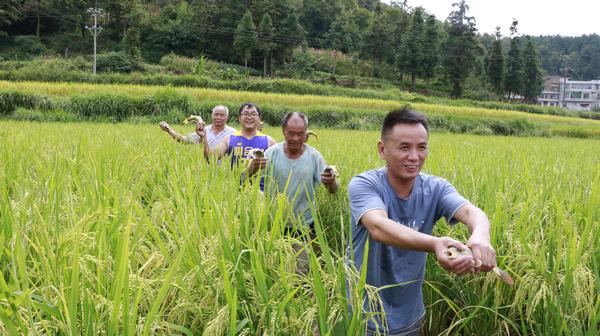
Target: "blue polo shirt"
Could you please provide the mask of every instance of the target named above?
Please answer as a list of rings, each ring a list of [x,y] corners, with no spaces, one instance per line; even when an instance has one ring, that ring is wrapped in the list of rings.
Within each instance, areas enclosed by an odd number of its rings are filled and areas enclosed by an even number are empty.
[[[405,199],[399,197],[391,187],[387,174],[387,167],[365,172],[352,178],[349,185],[349,197],[351,213],[352,237],[352,248],[348,248],[349,258],[359,270],[363,262],[365,243],[369,242],[366,283],[375,287],[391,286],[378,292],[382,302],[385,313],[388,329],[384,331],[384,325],[379,317],[375,323],[369,320],[368,329],[373,330],[378,329],[382,332],[397,333],[407,330],[425,314],[422,293],[422,286],[424,278],[427,252],[401,249],[375,241],[370,236],[367,229],[360,222],[363,215],[370,210],[381,209],[386,211],[389,218],[401,225],[407,226],[422,233],[431,235],[434,224],[443,216],[448,223],[455,224],[456,220],[452,218],[458,209],[468,202],[456,190],[450,183],[441,178],[421,173],[416,177],[415,184],[409,198]],[[369,305],[365,301],[364,310],[370,311]]]

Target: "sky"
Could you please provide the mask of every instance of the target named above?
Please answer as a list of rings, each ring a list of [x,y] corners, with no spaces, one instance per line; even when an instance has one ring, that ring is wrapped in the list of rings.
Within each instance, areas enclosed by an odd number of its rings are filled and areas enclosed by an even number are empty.
[[[579,36],[585,34],[589,35],[593,33],[600,34],[600,0],[505,0],[501,1],[483,0],[467,0],[466,2],[469,7],[469,15],[475,17],[479,33],[485,33],[494,34],[496,26],[500,26],[502,35],[508,36],[513,17],[519,21],[518,28],[519,34],[536,36],[541,35]],[[452,3],[459,0],[408,0],[408,6],[413,7],[421,6],[429,13],[435,15],[438,20],[444,21],[452,10]],[[391,0],[383,0],[388,4]]]

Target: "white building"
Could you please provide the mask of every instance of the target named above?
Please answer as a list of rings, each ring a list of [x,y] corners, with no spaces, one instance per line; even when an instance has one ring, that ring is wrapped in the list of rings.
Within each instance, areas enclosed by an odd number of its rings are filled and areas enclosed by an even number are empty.
[[[545,77],[544,89],[538,98],[538,104],[545,106],[557,106],[575,110],[589,111],[596,108],[600,108],[600,80],[586,81],[574,81],[566,78],[555,76]]]

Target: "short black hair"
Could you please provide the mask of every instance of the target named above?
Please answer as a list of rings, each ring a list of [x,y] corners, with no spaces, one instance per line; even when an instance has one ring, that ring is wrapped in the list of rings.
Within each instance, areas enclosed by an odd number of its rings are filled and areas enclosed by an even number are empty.
[[[424,126],[425,130],[429,133],[427,121],[426,117],[422,114],[411,109],[407,107],[403,107],[400,109],[394,110],[390,112],[385,116],[382,124],[381,135],[381,139],[383,140],[389,132],[393,129],[395,125],[400,124],[420,124]]]
[[[246,103],[242,103],[239,109],[238,114],[239,115],[241,115],[242,110],[245,108],[252,108],[252,107],[256,108],[257,111],[259,116],[263,115],[262,114],[262,112],[260,108],[256,104],[249,102],[244,102]]]
[[[295,115],[299,116],[303,121],[306,128],[308,128],[308,117],[304,114],[300,112],[289,112],[283,117],[282,122],[282,130],[285,130],[286,127],[290,118]]]

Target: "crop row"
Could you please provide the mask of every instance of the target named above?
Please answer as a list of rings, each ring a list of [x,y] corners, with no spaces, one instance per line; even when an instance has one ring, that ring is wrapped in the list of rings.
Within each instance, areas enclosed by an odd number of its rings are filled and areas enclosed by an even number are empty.
[[[0,82],[0,115],[12,115],[12,119],[40,120],[82,120],[107,118],[114,121],[134,119],[154,122],[158,119],[180,120],[183,115],[193,113],[207,116],[213,104],[226,104],[234,111],[241,102],[252,101],[262,106],[265,112],[263,118],[268,124],[277,125],[285,113],[291,110],[305,112],[314,124],[331,127],[362,129],[376,128],[387,111],[404,106],[402,102],[384,100],[337,97],[279,94],[188,88],[172,88],[131,85],[110,85],[22,82]],[[559,131],[558,135],[580,136],[584,133],[577,132],[578,127],[600,127],[600,121],[577,118],[534,114],[512,111],[415,103],[412,107],[427,114],[430,118],[433,129],[458,133],[495,134],[553,135],[551,126],[561,125],[574,132]],[[34,109],[52,112],[26,111]],[[587,132],[586,136],[597,135]]]
[[[382,165],[375,151],[377,131],[319,130],[319,141],[311,141],[330,163],[339,166],[341,187],[334,197],[320,188],[317,194],[317,241],[309,245],[281,234],[288,217],[284,199],[261,196],[255,186],[238,186],[240,170],[205,164],[197,146],[178,145],[153,125],[70,123],[37,123],[0,121],[0,266],[4,271],[0,283],[0,334],[61,334],[312,335],[361,335],[368,316],[348,312],[348,304],[361,305],[361,289],[372,295],[372,288],[361,286],[361,279],[344,255],[351,235],[346,186],[353,175]],[[491,235],[500,266],[510,272],[517,284],[509,288],[489,273],[455,278],[429,259],[424,296],[427,308],[425,334],[502,335],[595,335],[600,318],[600,158],[597,140],[459,136],[448,134],[432,134],[426,172],[447,178],[465,196],[489,215],[492,225]],[[302,244],[310,258],[310,273],[296,274],[293,244]],[[467,231],[463,225],[449,227],[440,221],[434,233],[466,241]],[[268,128],[266,132],[281,140],[280,129]]]

